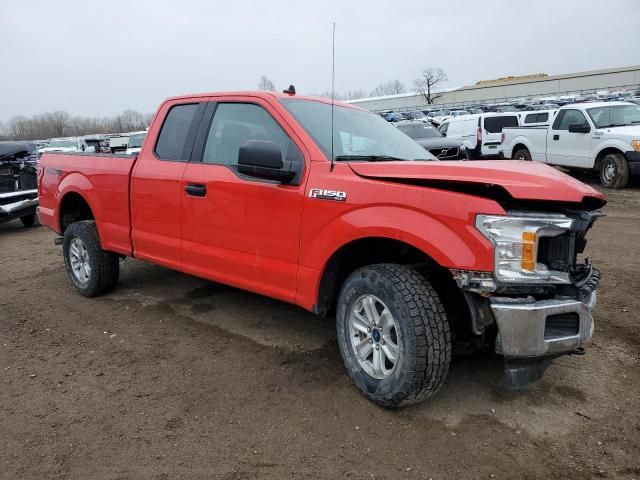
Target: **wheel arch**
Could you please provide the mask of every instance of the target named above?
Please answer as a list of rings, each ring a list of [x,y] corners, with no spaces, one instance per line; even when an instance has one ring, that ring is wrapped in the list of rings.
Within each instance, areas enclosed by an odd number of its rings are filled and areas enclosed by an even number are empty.
[[[315,313],[324,316],[334,313],[343,284],[350,275],[359,268],[369,265],[384,263],[398,264],[411,266],[429,281],[442,302],[454,336],[459,338],[468,334],[471,330],[471,316],[462,291],[457,285],[449,269],[442,266],[429,255],[417,247],[405,241],[387,237],[370,236],[349,241],[336,250],[327,261],[320,277],[316,299],[313,309]]]
[[[601,163],[603,159],[606,155],[614,153],[615,154],[620,154],[624,156],[624,152],[619,148],[615,146],[606,146],[599,151],[594,160],[593,168],[599,171]]]
[[[518,141],[513,147],[511,151],[511,159],[518,150],[523,149],[527,150],[531,156],[531,151],[529,147],[524,143],[522,141]]]
[[[58,221],[60,229],[60,233],[63,234],[67,227],[73,223],[84,220],[95,220],[94,212],[90,204],[84,196],[76,191],[72,190],[62,195],[59,202]]]

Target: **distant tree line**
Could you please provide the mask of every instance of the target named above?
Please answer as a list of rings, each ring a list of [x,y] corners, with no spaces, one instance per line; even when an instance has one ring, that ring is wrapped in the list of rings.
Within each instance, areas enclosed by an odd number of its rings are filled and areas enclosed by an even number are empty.
[[[36,140],[49,138],[98,134],[119,133],[147,129],[154,114],[143,114],[134,110],[125,110],[122,114],[112,117],[88,117],[72,116],[64,111],[47,112],[29,117],[25,116],[14,116],[5,122],[0,122],[0,140]]]

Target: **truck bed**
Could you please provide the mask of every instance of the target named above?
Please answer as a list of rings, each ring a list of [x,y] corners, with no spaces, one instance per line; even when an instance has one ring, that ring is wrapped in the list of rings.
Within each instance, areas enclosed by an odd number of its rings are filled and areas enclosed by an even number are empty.
[[[505,127],[502,132],[504,137],[501,145],[500,150],[505,158],[512,158],[517,146],[522,145],[528,149],[534,161],[545,162],[547,161],[546,153],[547,149],[547,135],[549,126],[521,126],[517,127]]]
[[[78,200],[78,196],[92,206],[99,231],[103,249],[128,255],[132,253],[129,201],[129,185],[130,175],[137,157],[130,155],[96,154],[75,153],[69,154],[45,153],[40,160],[40,198],[39,215],[41,223],[61,234],[63,229],[61,223],[65,221],[60,215],[60,209],[64,207],[65,202]]]

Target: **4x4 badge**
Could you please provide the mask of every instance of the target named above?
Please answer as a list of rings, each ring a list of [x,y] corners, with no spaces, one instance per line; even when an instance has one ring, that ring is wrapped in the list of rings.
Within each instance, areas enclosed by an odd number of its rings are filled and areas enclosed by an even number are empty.
[[[312,198],[329,200],[340,201],[345,201],[347,197],[347,193],[346,192],[313,188],[309,192],[309,197]]]

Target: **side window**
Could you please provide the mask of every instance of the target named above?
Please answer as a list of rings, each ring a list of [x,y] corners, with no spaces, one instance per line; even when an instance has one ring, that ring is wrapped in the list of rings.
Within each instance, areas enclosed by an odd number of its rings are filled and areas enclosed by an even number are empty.
[[[544,112],[546,113],[541,113],[537,114],[537,122],[547,122],[548,120],[549,115],[548,112]]]
[[[275,142],[281,148],[283,159],[295,154],[296,158],[300,158],[301,154],[295,145],[279,125],[264,108],[255,104],[245,103],[219,103],[216,109],[206,142],[202,162],[213,164],[223,164],[233,166],[237,165],[239,149],[246,142],[252,140],[263,140]]]
[[[159,135],[155,148],[155,153],[158,158],[165,160],[174,160],[183,161],[188,160],[188,152],[185,151],[188,135],[195,117],[199,104],[182,104],[173,106],[169,111],[166,116]]]
[[[538,114],[527,114],[524,120],[525,125],[527,123],[534,123],[538,120],[537,119]]]
[[[578,110],[565,110],[564,114],[560,120],[556,129],[559,130],[568,130],[570,124],[587,124],[587,121],[583,113]]]
[[[449,123],[445,123],[439,127],[439,131],[444,135],[446,136],[447,134],[448,129],[450,124]]]

